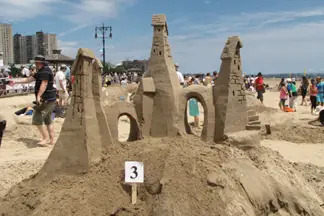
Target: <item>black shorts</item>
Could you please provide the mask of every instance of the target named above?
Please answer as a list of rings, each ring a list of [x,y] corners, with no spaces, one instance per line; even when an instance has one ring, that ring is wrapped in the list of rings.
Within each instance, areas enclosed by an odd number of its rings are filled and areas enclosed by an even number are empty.
[[[310,96],[311,105],[312,109],[316,109],[317,105],[317,97],[315,96]]]
[[[305,89],[301,89],[301,93],[303,98],[305,98],[307,94],[307,90]]]
[[[263,90],[257,90],[257,99],[260,99],[258,100],[263,101]]]

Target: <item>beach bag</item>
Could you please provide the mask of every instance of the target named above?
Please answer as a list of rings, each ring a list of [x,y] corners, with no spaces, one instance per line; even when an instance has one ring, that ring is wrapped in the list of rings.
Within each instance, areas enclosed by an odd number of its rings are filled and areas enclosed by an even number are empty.
[[[294,110],[293,109],[289,107],[285,107],[284,110],[286,112],[294,112]]]

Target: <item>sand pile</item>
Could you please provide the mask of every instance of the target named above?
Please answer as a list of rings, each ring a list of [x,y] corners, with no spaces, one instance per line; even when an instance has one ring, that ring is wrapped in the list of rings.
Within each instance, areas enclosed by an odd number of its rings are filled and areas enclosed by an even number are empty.
[[[277,111],[277,110],[273,108],[264,106],[256,97],[254,93],[247,91],[246,90],[246,95],[247,105],[248,109],[254,109],[256,112],[261,113],[265,112],[270,113],[278,112]]]
[[[156,215],[188,215],[192,216],[209,215],[244,215],[248,216],[259,215],[270,215],[274,216],[285,215],[324,215],[323,202],[303,176],[296,171],[291,163],[287,162],[278,154],[266,148],[261,147],[245,152],[228,145],[218,145],[202,142],[195,135],[176,138],[150,139],[130,143],[118,144],[109,147],[104,159],[99,163],[93,166],[89,173],[77,176],[59,176],[51,182],[40,182],[36,175],[14,187],[0,202],[0,214],[5,215],[117,215],[139,215],[143,216]],[[124,184],[123,174],[124,162],[129,160],[143,161],[145,165],[145,184],[139,186],[139,200],[136,206],[130,205],[130,187]],[[323,187],[323,182],[317,187]]]
[[[296,143],[323,144],[324,138],[324,128],[322,127],[318,127],[309,125],[301,124],[297,124],[286,122],[286,123],[278,125],[272,127],[272,134],[270,135],[263,135],[264,139],[277,140],[283,140]]]

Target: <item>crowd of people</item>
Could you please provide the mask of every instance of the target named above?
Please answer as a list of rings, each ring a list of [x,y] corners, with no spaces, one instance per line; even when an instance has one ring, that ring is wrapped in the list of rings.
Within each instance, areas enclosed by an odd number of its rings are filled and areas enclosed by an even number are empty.
[[[72,89],[73,77],[70,72],[70,68],[63,64],[59,68],[49,67],[43,56],[35,56],[35,64],[28,68],[22,64],[21,71],[22,79],[17,80],[13,80],[9,83],[12,86],[25,83],[35,82],[35,95],[36,99],[34,108],[32,107],[32,123],[37,126],[42,136],[42,140],[38,143],[41,145],[54,144],[54,135],[53,118],[52,114],[56,105],[62,108],[68,104],[68,99],[69,93]],[[295,78],[282,79],[279,85],[280,95],[279,107],[284,111],[296,111],[296,100],[299,94],[302,96],[302,100],[301,105],[308,105],[307,100],[308,95],[311,102],[311,112],[313,113],[317,106],[324,106],[324,81],[319,77],[310,81],[304,76],[298,89]],[[175,64],[175,69],[177,74],[178,82],[185,88],[192,85],[199,85],[214,86],[218,77],[218,72],[208,73],[205,75],[200,74],[194,75],[183,75],[179,70],[179,64]],[[126,87],[129,82],[139,83],[141,79],[141,75],[134,73],[125,73],[119,74],[116,73],[112,74],[105,74],[103,77],[103,84],[106,86],[116,83]],[[257,97],[263,104],[263,95],[266,86],[261,72],[256,77],[252,76],[244,76],[244,82],[246,89],[257,93]],[[199,102],[197,98],[190,98],[188,102],[189,110],[189,115],[194,118],[194,126],[200,128],[199,115]],[[4,74],[2,71],[2,76],[10,77],[10,74]],[[30,112],[31,110],[27,108],[24,112]],[[288,99],[289,103],[285,104]]]
[[[324,80],[320,77],[312,78],[310,82],[306,76],[303,76],[299,87],[297,86],[295,78],[282,79],[279,85],[280,91],[280,102],[279,106],[281,110],[286,111],[292,108],[292,111],[296,111],[296,102],[298,95],[301,95],[301,106],[306,106],[308,105],[307,101],[307,97],[309,97],[311,108],[312,115],[318,106],[323,107],[324,105]],[[287,106],[286,103],[287,99],[289,101]]]
[[[141,79],[142,75],[136,72],[127,72],[121,73],[119,74],[115,72],[116,73],[108,73],[103,75],[103,86],[106,87],[113,84],[119,84],[123,87],[127,86],[127,84],[132,83],[139,83]]]

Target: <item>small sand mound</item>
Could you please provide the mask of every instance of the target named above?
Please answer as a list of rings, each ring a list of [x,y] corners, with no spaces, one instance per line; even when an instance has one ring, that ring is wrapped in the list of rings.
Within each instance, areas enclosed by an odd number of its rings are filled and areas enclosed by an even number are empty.
[[[227,145],[218,145],[203,142],[194,136],[187,136],[180,138],[148,139],[131,143],[117,144],[108,148],[105,158],[101,162],[93,166],[89,173],[77,176],[60,176],[48,183],[40,182],[36,176],[17,185],[0,202],[0,215],[45,215],[139,215],[143,216],[160,215],[186,215],[190,216],[213,215],[225,216],[236,215],[248,216],[259,215],[311,215],[315,216],[324,215],[323,202],[314,190],[294,168],[280,156],[272,151],[261,147],[245,152]],[[145,184],[139,186],[139,200],[136,206],[130,205],[130,187],[124,184],[123,176],[124,162],[129,160],[143,161],[145,165]]]
[[[272,127],[272,134],[270,135],[264,135],[263,138],[273,140],[283,140],[295,143],[316,143],[323,144],[324,140],[324,129],[323,127],[319,127],[302,124],[296,125],[290,125],[286,123],[285,124],[277,125]]]
[[[270,113],[275,112],[277,112],[277,110],[273,108],[264,106],[260,101],[260,100],[257,99],[253,93],[246,91],[246,95],[247,105],[248,109],[253,109],[257,111],[255,112],[261,113],[266,112]]]

